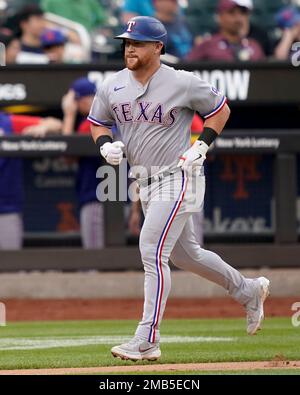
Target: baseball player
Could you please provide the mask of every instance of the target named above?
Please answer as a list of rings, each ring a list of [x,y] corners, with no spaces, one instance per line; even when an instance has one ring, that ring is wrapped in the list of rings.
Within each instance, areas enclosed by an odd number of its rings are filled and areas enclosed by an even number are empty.
[[[115,165],[120,164],[124,151],[140,188],[140,197],[145,218],[140,237],[140,250],[145,273],[143,316],[131,341],[112,348],[112,355],[127,360],[157,360],[161,355],[159,344],[160,338],[159,329],[171,285],[169,259],[178,267],[190,271],[218,284],[227,290],[231,296],[245,306],[247,314],[247,332],[254,335],[260,327],[263,317],[263,304],[269,292],[269,280],[263,277],[252,279],[246,278],[239,272],[230,266],[214,253],[201,248],[195,240],[191,215],[194,211],[202,209],[205,189],[205,178],[203,172],[203,165],[208,148],[221,132],[229,116],[230,111],[225,97],[210,85],[193,74],[182,70],[178,71],[160,63],[160,56],[166,49],[167,35],[163,24],[154,18],[139,16],[128,21],[126,31],[115,38],[123,40],[124,55],[126,68],[107,79],[96,93],[88,118],[92,123],[91,130],[93,138],[101,153],[108,163]],[[195,111],[199,112],[205,120],[203,132],[196,142],[190,147],[190,127]],[[112,142],[111,128],[115,123],[124,142]]]
[[[22,218],[23,204],[23,173],[22,160],[17,158],[12,158],[0,157],[0,249],[17,250],[22,247],[23,231],[23,222]],[[49,132],[57,132],[61,131],[62,125],[60,120],[53,118],[42,118],[35,116],[14,115],[0,112],[0,136],[9,136],[15,134],[23,134],[38,137],[42,137]]]

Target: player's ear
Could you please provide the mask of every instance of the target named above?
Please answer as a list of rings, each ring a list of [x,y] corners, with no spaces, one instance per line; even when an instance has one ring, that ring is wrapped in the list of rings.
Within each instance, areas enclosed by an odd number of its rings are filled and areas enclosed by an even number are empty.
[[[156,47],[155,48],[157,53],[161,54],[162,48],[163,48],[163,44],[160,42],[156,42],[155,45],[156,43]]]

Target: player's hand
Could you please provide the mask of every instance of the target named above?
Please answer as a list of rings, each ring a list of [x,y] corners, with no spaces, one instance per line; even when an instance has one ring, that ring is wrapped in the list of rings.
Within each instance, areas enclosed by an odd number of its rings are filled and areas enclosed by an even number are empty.
[[[112,143],[108,142],[103,145],[100,149],[101,154],[109,164],[114,165],[119,165],[121,162],[123,158],[123,151],[124,145],[121,141],[117,141]]]
[[[63,112],[65,115],[68,114],[76,114],[78,110],[78,104],[76,100],[75,99],[75,93],[73,90],[69,90],[68,93],[63,96],[61,104]]]
[[[193,145],[193,146],[186,151],[181,157],[179,162],[177,166],[180,167],[185,170],[189,169],[191,167],[199,166],[203,165],[204,162],[206,158],[206,154],[208,149],[208,145],[205,142],[197,140]]]

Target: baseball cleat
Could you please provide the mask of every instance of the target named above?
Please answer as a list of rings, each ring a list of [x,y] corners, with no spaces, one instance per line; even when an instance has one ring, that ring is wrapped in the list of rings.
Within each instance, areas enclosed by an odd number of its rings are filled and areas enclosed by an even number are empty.
[[[256,288],[257,286],[256,292],[253,298],[246,304],[247,320],[247,333],[250,335],[255,335],[257,331],[261,329],[261,324],[264,318],[264,311],[263,306],[264,302],[269,294],[270,282],[266,277],[260,277],[254,280],[257,283]]]
[[[160,358],[161,352],[159,347],[159,343],[151,343],[139,338],[134,338],[127,343],[122,344],[118,346],[114,346],[111,350],[112,355],[119,358],[123,360],[130,360],[135,362],[141,360],[155,361]]]

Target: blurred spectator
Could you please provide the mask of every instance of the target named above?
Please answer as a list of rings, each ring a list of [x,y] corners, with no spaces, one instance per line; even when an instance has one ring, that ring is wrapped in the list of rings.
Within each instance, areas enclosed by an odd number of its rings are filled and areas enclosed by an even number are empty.
[[[3,43],[5,46],[5,60],[6,64],[12,64],[16,63],[16,59],[18,54],[19,53],[21,48],[19,39],[11,32],[7,29],[0,29],[0,43]]]
[[[34,5],[27,5],[18,12],[16,16],[17,21],[21,34],[21,51],[17,57],[17,63],[48,63],[48,58],[44,53],[43,48],[41,44],[41,35],[45,27],[45,21],[43,12],[38,6]]]
[[[237,3],[244,4],[244,8],[245,6],[249,10],[242,13],[241,20],[243,27],[241,30],[241,35],[244,37],[250,38],[256,41],[262,47],[263,51],[266,56],[272,56],[274,49],[274,38],[271,38],[271,32],[270,32],[261,26],[252,22],[251,21],[251,14],[253,10],[253,0],[242,0]]]
[[[22,159],[0,157],[0,171],[1,175],[0,180],[0,249],[8,249],[15,250],[22,248],[23,230],[22,212],[23,208],[23,178]],[[5,136],[9,136],[15,134],[24,134],[38,137],[42,137],[51,132],[59,132],[62,127],[61,121],[54,118],[45,118],[17,115],[11,115],[6,113],[0,112],[0,135]]]
[[[81,24],[90,32],[95,29],[104,24],[107,18],[104,10],[101,5],[99,1],[95,0],[41,0],[42,9],[46,12],[50,12],[68,19]]]
[[[252,0],[220,0],[217,9],[217,20],[219,27],[219,32],[210,38],[206,39],[201,43],[195,46],[187,57],[188,60],[193,61],[202,60],[225,61],[256,61],[264,59],[265,55],[261,46],[257,41],[249,36],[245,37],[247,33],[245,23],[245,15],[249,15],[252,8]]]
[[[290,6],[284,8],[278,12],[275,17],[278,25],[283,31],[281,39],[274,51],[275,58],[281,60],[285,60],[289,59],[292,53],[292,45],[296,42],[300,42],[300,12],[296,7]]]
[[[154,6],[153,4],[153,0],[124,0],[122,16],[122,22],[124,25],[132,18],[139,15],[146,16],[154,16],[155,12]]]
[[[54,29],[46,29],[41,36],[41,41],[44,52],[47,56],[51,64],[52,63],[64,63],[65,44],[67,41],[67,37],[60,30]]]
[[[2,26],[6,19],[7,15],[7,6],[8,8],[7,0],[0,0],[0,26]]]
[[[96,177],[97,169],[104,163],[100,156],[93,158],[83,158],[79,159],[79,166],[76,186],[78,197],[80,212],[80,223],[82,243],[83,247],[87,249],[99,249],[104,247],[105,241],[105,234],[104,211],[103,205],[98,200],[96,194],[97,187],[100,181]],[[89,113],[96,91],[96,85],[87,78],[83,77],[74,81],[69,90],[62,100],[62,107],[64,115],[63,124],[63,133],[68,136],[76,131],[80,134],[90,134],[90,123],[86,118]],[[78,114],[80,118],[79,124],[76,128],[76,120]]]
[[[188,29],[183,15],[180,11],[178,0],[152,0],[155,8],[155,17],[161,21],[166,28],[168,35],[167,50],[166,52],[179,58],[185,57],[190,51],[192,47],[193,43],[193,37]]]

